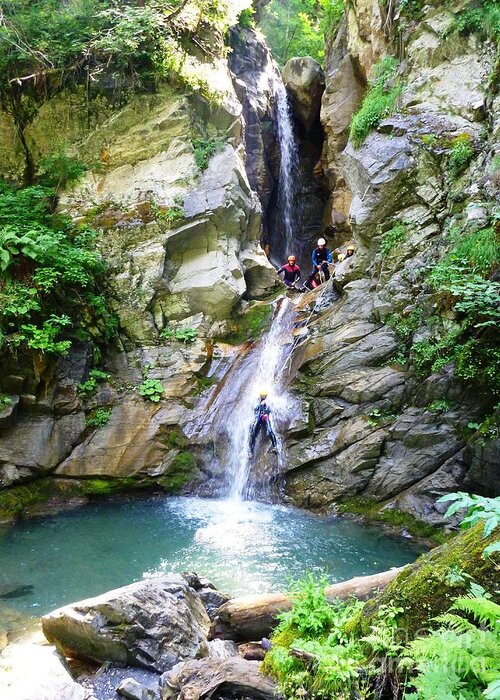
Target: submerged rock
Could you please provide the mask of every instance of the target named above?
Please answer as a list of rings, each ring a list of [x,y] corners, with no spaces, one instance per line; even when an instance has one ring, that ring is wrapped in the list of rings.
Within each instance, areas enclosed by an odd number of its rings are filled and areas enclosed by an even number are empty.
[[[48,640],[64,653],[78,658],[117,662],[160,672],[167,670],[183,659],[195,657],[207,653],[206,642],[210,621],[199,596],[180,575],[154,577],[59,609],[41,618],[43,630]]]

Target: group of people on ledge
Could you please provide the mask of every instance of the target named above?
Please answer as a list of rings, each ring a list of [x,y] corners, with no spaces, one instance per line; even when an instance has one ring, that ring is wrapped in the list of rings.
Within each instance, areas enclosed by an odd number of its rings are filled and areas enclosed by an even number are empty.
[[[304,289],[308,289],[312,290],[327,281],[330,277],[330,264],[343,262],[347,258],[352,257],[355,253],[355,247],[351,244],[347,246],[345,255],[340,249],[336,249],[332,252],[327,246],[324,238],[320,238],[317,242],[317,245],[312,252],[313,270],[304,284]],[[277,272],[278,276],[283,273],[283,282],[287,287],[298,289],[297,284],[301,278],[301,272],[294,255],[289,255],[287,263],[280,268]]]

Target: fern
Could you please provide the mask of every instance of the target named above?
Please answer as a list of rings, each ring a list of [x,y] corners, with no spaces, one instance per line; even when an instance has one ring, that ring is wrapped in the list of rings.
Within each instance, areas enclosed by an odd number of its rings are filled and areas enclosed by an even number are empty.
[[[409,656],[402,661],[403,666],[409,667],[416,664],[417,676],[410,682],[415,692],[405,693],[405,697],[419,698],[417,700],[435,700],[479,698],[487,697],[491,700],[499,700],[500,685],[496,683],[500,676],[500,606],[484,596],[478,597],[458,598],[449,609],[467,614],[484,627],[481,628],[456,614],[449,612],[435,619],[443,626],[425,638],[414,640],[408,647]]]
[[[462,597],[456,599],[450,609],[466,613],[474,617],[480,624],[485,625],[492,630],[496,630],[500,635],[500,606],[493,601],[486,598],[476,598]]]

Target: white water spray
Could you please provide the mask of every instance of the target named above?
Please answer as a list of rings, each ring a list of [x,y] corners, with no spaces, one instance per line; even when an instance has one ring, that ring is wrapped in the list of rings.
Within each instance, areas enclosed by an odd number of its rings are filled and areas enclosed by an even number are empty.
[[[254,455],[250,455],[249,446],[250,432],[255,419],[255,407],[258,402],[260,389],[265,388],[268,393],[268,403],[271,409],[271,422],[278,441],[278,465],[282,463],[284,456],[281,436],[297,412],[297,400],[289,393],[285,384],[286,372],[284,365],[290,352],[295,315],[294,305],[286,298],[282,298],[269,331],[232,370],[213,407],[212,430],[226,449],[228,463],[225,472],[227,476],[228,494],[233,500],[252,497],[252,481],[250,474],[254,466],[260,463],[271,446],[268,436],[262,430],[257,441]]]
[[[298,207],[296,205],[295,186],[297,181],[298,163],[298,150],[293,131],[293,125],[290,107],[286,90],[278,73],[274,82],[274,90],[276,102],[276,113],[280,154],[279,190],[278,195],[278,207],[283,220],[286,246],[285,255],[293,254],[294,250],[294,228],[297,224]]]

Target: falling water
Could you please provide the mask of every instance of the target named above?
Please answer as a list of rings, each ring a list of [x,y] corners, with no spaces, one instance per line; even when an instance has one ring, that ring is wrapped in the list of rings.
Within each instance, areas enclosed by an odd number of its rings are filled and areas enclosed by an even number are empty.
[[[285,236],[285,255],[291,254],[294,250],[294,229],[297,225],[298,207],[296,206],[295,185],[297,181],[298,159],[298,150],[294,135],[290,107],[286,91],[279,74],[274,81],[276,105],[276,113],[280,154],[280,162],[278,206],[282,218]]]
[[[284,459],[283,445],[281,435],[296,414],[297,400],[289,393],[285,384],[287,359],[290,351],[295,314],[295,307],[287,298],[279,300],[271,328],[261,341],[234,365],[212,408],[211,424],[213,433],[222,449],[223,457],[228,463],[225,470],[227,478],[227,493],[234,500],[253,497],[256,475],[262,476],[262,470],[258,467],[264,462],[266,467],[278,470]],[[265,388],[268,393],[268,402],[272,412],[271,419],[278,442],[276,457],[266,455],[272,446],[262,430],[253,455],[249,453],[249,436],[255,417],[254,408],[258,402],[260,388]],[[275,474],[265,474],[267,480]]]

